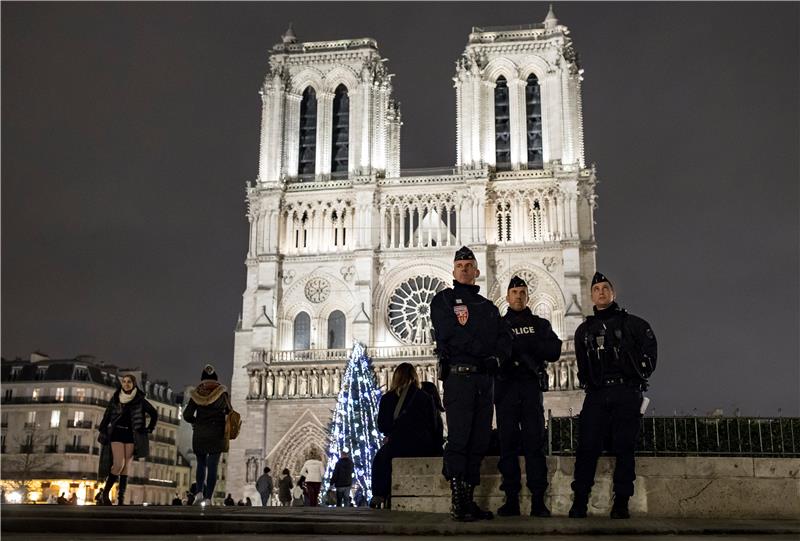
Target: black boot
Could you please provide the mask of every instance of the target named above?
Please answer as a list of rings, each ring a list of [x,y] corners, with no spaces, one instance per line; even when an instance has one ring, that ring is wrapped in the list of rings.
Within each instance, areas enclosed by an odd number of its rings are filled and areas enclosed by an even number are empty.
[[[469,510],[469,508],[466,502],[466,495],[463,481],[459,478],[450,478],[451,498],[451,516],[453,520],[464,522],[473,521],[475,519]]]
[[[568,517],[573,518],[587,518],[588,506],[589,494],[583,493],[574,493],[573,503],[569,511]]]
[[[116,474],[109,473],[104,486],[102,494],[102,505],[112,505],[110,498],[110,492],[113,486],[116,482],[118,478]]]
[[[551,512],[545,504],[545,491],[536,491],[532,493],[532,499],[530,516],[544,518],[551,517]]]
[[[128,476],[126,475],[121,475],[119,478],[119,484],[117,494],[117,505],[121,506],[124,505],[124,499],[127,486]]]
[[[628,507],[629,496],[621,496],[615,494],[614,499],[613,505],[611,510],[610,517],[614,519],[630,519],[630,513]]]
[[[464,484],[466,491],[467,498],[466,499],[466,507],[477,520],[491,520],[494,518],[494,514],[490,511],[486,510],[482,510],[474,500],[474,492],[475,486],[465,482]]]
[[[520,516],[520,512],[519,497],[518,493],[506,492],[506,501],[497,511],[497,515],[502,517],[513,516]]]

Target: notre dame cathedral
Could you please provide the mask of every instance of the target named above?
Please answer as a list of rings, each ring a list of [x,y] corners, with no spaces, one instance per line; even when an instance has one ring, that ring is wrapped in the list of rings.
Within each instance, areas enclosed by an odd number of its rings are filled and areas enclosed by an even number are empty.
[[[270,53],[270,67],[261,90],[262,116],[258,177],[246,188],[250,230],[242,313],[235,334],[232,400],[244,421],[242,434],[232,442],[228,459],[227,490],[235,494],[255,494],[254,482],[265,464],[276,474],[286,467],[296,476],[308,450],[326,451],[326,431],[353,341],[364,343],[373,361],[379,385],[386,386],[395,365],[408,360],[417,366],[423,380],[437,381],[430,330],[429,303],[435,293],[452,283],[453,253],[464,244],[473,249],[482,273],[477,282],[504,314],[506,285],[515,273],[527,280],[533,312],[548,319],[564,343],[561,360],[549,367],[550,391],[545,394],[545,408],[560,416],[579,411],[583,393],[578,390],[572,336],[590,303],[589,289],[596,253],[593,219],[596,177],[593,169],[585,167],[581,99],[581,68],[567,27],[559,23],[551,9],[543,23],[506,27],[473,27],[453,75],[456,105],[457,160],[452,168],[419,171],[400,170],[401,110],[392,97],[392,78],[373,38],[300,43],[290,28]]]

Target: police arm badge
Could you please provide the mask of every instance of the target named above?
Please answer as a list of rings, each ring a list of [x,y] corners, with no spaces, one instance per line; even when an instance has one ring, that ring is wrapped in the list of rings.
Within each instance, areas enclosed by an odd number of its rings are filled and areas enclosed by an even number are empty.
[[[455,305],[453,309],[457,319],[458,323],[462,326],[466,325],[469,315],[468,307],[465,305]]]

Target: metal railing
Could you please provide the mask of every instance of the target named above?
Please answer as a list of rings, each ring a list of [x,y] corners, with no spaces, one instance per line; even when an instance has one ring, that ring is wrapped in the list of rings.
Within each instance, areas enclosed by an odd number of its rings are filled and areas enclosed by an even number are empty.
[[[149,439],[152,441],[174,445],[176,443],[176,439],[171,437],[163,436],[159,435],[151,434]]]
[[[0,404],[4,405],[19,404],[52,404],[56,403],[79,404],[99,406],[105,407],[109,404],[108,400],[96,398],[80,397],[66,396],[62,398],[53,396],[41,396],[37,398],[27,397],[4,397],[0,400]]]
[[[642,456],[745,456],[768,457],[800,457],[800,418],[794,417],[765,418],[761,417],[710,417],[688,416],[660,417],[651,416],[641,418],[636,454]],[[548,455],[574,455],[577,448],[580,421],[577,417],[549,417],[547,433]],[[604,453],[612,447],[608,440],[604,446]]]
[[[175,425],[179,425],[180,420],[176,417],[168,417],[163,415],[159,415],[158,418],[159,421]]]
[[[175,460],[171,458],[167,458],[154,456],[150,456],[145,460],[152,463],[166,465],[175,465]]]
[[[44,452],[47,453],[57,453],[58,451],[58,445],[46,445],[44,448]]]
[[[68,428],[87,429],[92,429],[92,421],[90,420],[74,421],[76,420],[68,420],[67,426]]]
[[[90,451],[90,446],[86,445],[65,445],[65,453],[69,453],[88,454]]]

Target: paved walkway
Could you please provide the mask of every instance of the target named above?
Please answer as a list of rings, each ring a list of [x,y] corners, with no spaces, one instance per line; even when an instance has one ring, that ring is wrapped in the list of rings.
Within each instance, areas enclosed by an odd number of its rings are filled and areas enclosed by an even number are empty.
[[[800,535],[800,520],[739,520],[635,518],[628,520],[613,520],[605,518],[573,519],[562,517],[539,519],[516,517],[469,523],[455,523],[443,514],[332,508],[172,507],[167,506],[83,507],[48,505],[3,505],[0,527],[4,538],[52,540],[52,534],[59,534],[58,539],[121,539],[120,535],[147,536],[149,541],[180,536],[189,539],[202,534],[204,541],[240,538],[248,534],[297,540],[333,539],[338,535],[359,539],[388,538],[413,535],[420,536],[459,535],[459,539],[498,539],[511,535],[556,536],[560,535],[585,536],[599,535],[660,537],[666,535],[679,536],[683,539],[711,539],[729,535],[745,536],[749,539],[778,539],[772,536],[788,536],[795,539]]]

